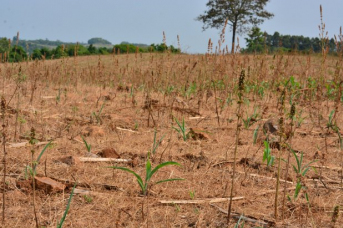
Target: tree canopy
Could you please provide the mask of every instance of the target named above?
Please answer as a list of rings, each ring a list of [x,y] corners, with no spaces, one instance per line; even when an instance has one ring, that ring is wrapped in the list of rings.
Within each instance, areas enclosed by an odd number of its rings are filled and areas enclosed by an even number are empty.
[[[9,42],[7,38],[0,38],[0,53],[4,53],[8,51],[9,49]]]
[[[316,37],[313,38],[296,35],[283,35],[278,32],[274,32],[274,34],[268,34],[267,32],[263,32],[257,27],[253,27],[249,33],[247,38],[245,38],[247,42],[247,47],[241,50],[245,53],[251,53],[255,52],[259,53],[264,52],[272,53],[276,51],[283,51],[290,52],[295,50],[300,52],[304,54],[307,54],[311,52],[318,53],[322,50],[320,38]],[[335,42],[333,38],[328,40],[327,47],[331,54],[335,53],[337,48]]]
[[[246,51],[249,52],[262,52],[264,49],[264,42],[265,44],[264,34],[265,33],[261,32],[260,28],[254,26],[248,34],[248,38],[245,38],[245,39],[247,43],[247,47]]]
[[[233,33],[232,36],[232,47],[231,52],[234,53],[236,32],[238,33],[242,33],[246,32],[250,25],[256,26],[264,22],[265,19],[271,19],[274,15],[264,9],[269,0],[209,0],[206,6],[209,8],[204,13],[197,17],[197,20],[202,21],[204,24],[203,29],[212,28],[220,28],[224,26],[227,18],[228,24]]]

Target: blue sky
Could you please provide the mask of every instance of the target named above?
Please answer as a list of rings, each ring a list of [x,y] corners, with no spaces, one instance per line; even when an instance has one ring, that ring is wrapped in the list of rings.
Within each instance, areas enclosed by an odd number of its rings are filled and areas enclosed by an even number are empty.
[[[216,44],[219,37],[219,31],[214,29],[202,30],[202,23],[194,19],[206,10],[207,0],[90,0],[1,0],[2,10],[0,17],[0,37],[12,38],[19,30],[21,39],[40,39],[59,40],[69,42],[86,42],[93,37],[101,37],[115,44],[125,41],[136,43],[161,43],[163,38],[161,34],[165,31],[168,45],[177,46],[177,35],[179,35],[183,51],[190,53],[206,53],[209,37]],[[343,0],[271,0],[266,9],[275,14],[275,17],[260,26],[262,30],[272,34],[277,30],[280,34],[301,35],[312,37],[318,37],[320,20],[319,7],[321,3],[323,7],[324,21],[330,38],[339,33],[339,29],[343,22]],[[227,29],[226,42],[230,48],[231,32]],[[244,36],[240,38],[241,46],[245,45]]]

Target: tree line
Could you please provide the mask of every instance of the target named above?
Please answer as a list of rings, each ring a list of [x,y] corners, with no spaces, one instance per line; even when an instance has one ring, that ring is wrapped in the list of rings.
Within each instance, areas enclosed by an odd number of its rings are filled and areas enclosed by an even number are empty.
[[[12,42],[6,38],[0,38],[0,60],[3,62],[19,62],[29,60],[52,59],[56,59],[64,57],[94,55],[104,55],[116,53],[136,53],[159,52],[163,52],[180,53],[180,50],[176,48],[172,45],[168,46],[164,43],[158,44],[153,44],[139,47],[132,44],[126,42],[108,47],[97,47],[95,43],[91,42],[89,46],[82,44],[75,43],[63,44],[59,44],[56,48],[51,48],[45,47],[37,48],[31,51],[28,50],[27,46],[19,45],[19,42]]]
[[[317,37],[313,38],[301,36],[293,35],[281,35],[278,31],[271,35],[266,32],[262,32],[259,27],[253,27],[249,33],[247,38],[245,38],[247,44],[245,49],[240,50],[244,53],[263,53],[267,52],[272,53],[278,51],[290,52],[296,50],[300,52],[306,54],[311,53],[317,53],[322,52],[323,40]],[[333,38],[325,40],[325,46],[329,49],[329,53],[333,53],[336,52],[336,47],[335,40]]]

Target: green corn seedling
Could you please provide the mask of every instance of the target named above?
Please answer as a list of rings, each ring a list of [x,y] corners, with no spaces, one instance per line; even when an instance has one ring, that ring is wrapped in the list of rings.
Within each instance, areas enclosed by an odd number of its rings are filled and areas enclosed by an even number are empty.
[[[153,169],[152,169],[150,160],[149,156],[149,152],[148,155],[146,163],[146,171],[145,178],[144,182],[143,179],[140,175],[133,171],[125,167],[120,167],[116,166],[108,167],[106,168],[119,169],[125,171],[132,174],[136,177],[138,183],[144,196],[148,193],[149,184],[153,175],[161,168],[165,166],[171,165],[175,165],[180,166],[180,164],[176,162],[170,161],[162,163],[158,165]],[[158,181],[154,184],[159,184],[161,183],[173,181],[183,180],[185,179],[179,178],[174,178],[170,179],[166,179]]]
[[[88,153],[92,152],[91,151],[91,145],[87,143],[87,142],[82,135],[81,137],[87,149]]]
[[[267,161],[267,166],[268,168],[272,166],[273,166],[275,158],[275,157],[271,155],[271,149],[269,144],[268,141],[264,141],[265,148],[264,151],[263,158],[263,162],[266,161]]]
[[[174,117],[175,120],[178,126],[178,128],[174,127],[172,128],[175,130],[180,134],[181,134],[182,137],[184,141],[186,141],[188,137],[188,135],[186,133],[186,128],[184,120],[184,118],[182,119],[182,123],[181,123],[177,120],[178,119]]]
[[[77,184],[76,181],[70,194],[70,195],[67,206],[66,207],[65,211],[62,218],[61,219],[57,226],[57,228],[62,228],[63,224],[65,220],[70,207],[72,198],[74,193],[75,188]]]

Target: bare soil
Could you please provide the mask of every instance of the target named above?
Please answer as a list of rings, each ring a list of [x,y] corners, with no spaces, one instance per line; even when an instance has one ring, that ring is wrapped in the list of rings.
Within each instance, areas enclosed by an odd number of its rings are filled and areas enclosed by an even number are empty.
[[[237,83],[241,67],[251,70],[245,81],[280,81],[293,75],[304,86],[308,77],[318,75],[320,58],[312,57],[310,66],[306,56],[265,57],[261,56],[231,56],[215,59],[206,60],[204,56],[147,55],[129,55],[100,57],[82,57],[59,60],[0,65],[2,78],[1,89],[7,105],[4,118],[6,135],[7,171],[5,186],[5,227],[35,227],[32,201],[33,191],[24,168],[32,163],[32,148],[36,159],[44,145],[15,147],[19,142],[29,142],[31,128],[35,129],[37,141],[42,142],[54,141],[42,157],[37,167],[37,175],[49,177],[67,186],[63,192],[49,193],[41,189],[36,189],[36,200],[37,214],[41,227],[55,227],[65,210],[73,184],[77,182],[77,189],[88,190],[82,194],[75,194],[63,227],[226,227],[228,201],[209,203],[210,199],[229,198],[234,160],[237,120],[237,98],[233,88]],[[301,182],[307,185],[296,200],[285,201],[284,219],[281,218],[284,186],[286,185],[286,194],[293,198],[297,177],[291,165],[289,169],[289,179],[285,182],[286,163],[282,161],[278,208],[279,216],[276,221],[274,213],[277,163],[269,169],[262,160],[265,136],[262,131],[265,121],[278,119],[278,93],[276,86],[266,91],[263,99],[249,93],[243,105],[243,118],[253,113],[256,106],[260,112],[258,118],[246,129],[242,123],[238,147],[234,197],[244,197],[233,202],[233,217],[229,226],[233,228],[241,214],[256,222],[245,221],[245,227],[340,227],[343,222],[341,213],[334,225],[332,221],[334,206],[343,206],[342,183],[342,157],[337,134],[326,129],[329,114],[336,107],[335,100],[326,100],[324,95],[312,102],[298,101],[296,107],[304,119],[301,124],[296,123],[293,138],[289,142],[293,149],[304,154],[304,164],[315,160],[316,171],[310,169]],[[163,136],[163,141],[151,158],[153,168],[161,162],[172,161],[179,162],[181,166],[167,166],[161,169],[153,176],[148,196],[142,196],[135,177],[130,173],[109,168],[109,166],[126,166],[144,177],[148,151],[152,148],[155,131],[158,140]],[[174,118],[185,121],[187,132],[192,128],[199,134],[184,141],[173,128],[177,126]],[[97,156],[135,160],[131,163],[95,162],[81,162],[77,158]],[[201,82],[221,79],[229,89],[216,90],[210,89],[198,90]],[[229,93],[233,101],[217,115],[215,102],[226,98]],[[326,77],[331,78],[336,59],[327,59],[325,67]],[[193,81],[197,84],[197,92],[183,96],[182,91],[186,91]],[[336,123],[342,127],[342,102],[337,108]],[[153,185],[157,181],[168,178],[182,178],[186,180]],[[162,204],[160,200],[188,200],[186,204],[178,203]],[[77,160],[61,163],[60,158],[71,156]],[[259,125],[258,141],[254,144],[253,134]],[[17,75],[27,75],[25,81],[18,83]],[[92,146],[89,154],[81,136]],[[281,153],[282,158],[287,159],[289,151],[285,149]],[[167,85],[179,88],[167,93]],[[291,153],[290,164],[296,165],[296,160]],[[278,152],[277,148],[272,148],[272,154],[276,157]],[[291,126],[285,112],[286,127]],[[190,200],[209,200],[192,204]],[[285,109],[289,111],[290,106],[287,100]],[[309,197],[309,204],[305,198],[305,190]]]

